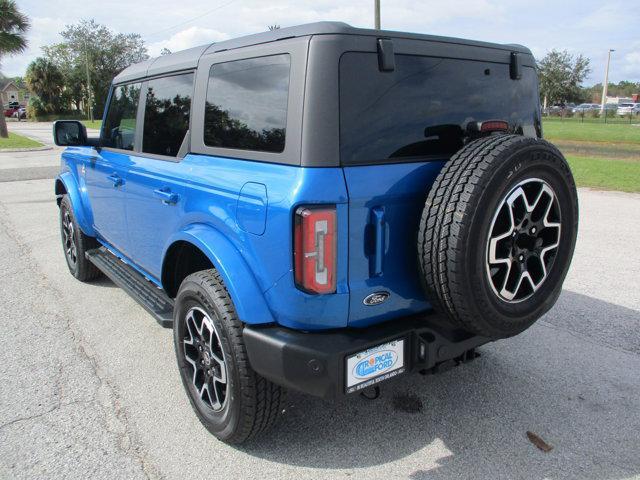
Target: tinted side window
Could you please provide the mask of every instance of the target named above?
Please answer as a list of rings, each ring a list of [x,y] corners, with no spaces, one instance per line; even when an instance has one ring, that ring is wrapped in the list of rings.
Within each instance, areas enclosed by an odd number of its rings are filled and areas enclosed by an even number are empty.
[[[189,127],[189,121],[194,77],[193,73],[149,80],[147,89],[144,122],[143,143],[142,152],[176,157]]]
[[[252,59],[241,60],[213,65],[210,70],[205,111],[204,142],[209,146],[270,152],[280,152],[284,150],[289,83],[290,59],[289,54],[283,54]]]
[[[139,82],[134,84],[123,85],[114,87],[111,98],[102,132],[102,137],[101,142],[103,146],[127,150],[133,150],[135,142],[136,120],[137,110],[141,85]]]
[[[340,151],[342,164],[362,164],[382,162],[414,161],[421,157],[447,158],[462,147],[468,129],[478,122],[489,120],[506,120],[512,132],[535,137],[539,128],[537,81],[534,69],[525,66],[521,80],[510,80],[509,65],[466,60],[404,55],[395,55],[396,65],[394,72],[379,72],[377,54],[349,52],[343,55],[340,62]]]

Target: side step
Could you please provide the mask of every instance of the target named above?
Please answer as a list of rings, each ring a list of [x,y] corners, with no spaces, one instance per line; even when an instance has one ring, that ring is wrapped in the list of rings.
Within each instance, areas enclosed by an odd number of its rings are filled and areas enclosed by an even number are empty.
[[[173,328],[173,300],[167,296],[165,292],[148,280],[140,273],[117,257],[104,247],[100,247],[86,252],[86,258],[90,261],[110,279],[127,293],[151,314],[162,327]]]

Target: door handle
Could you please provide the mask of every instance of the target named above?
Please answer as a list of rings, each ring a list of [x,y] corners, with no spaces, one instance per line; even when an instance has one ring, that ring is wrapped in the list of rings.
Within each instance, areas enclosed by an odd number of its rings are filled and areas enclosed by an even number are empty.
[[[112,182],[114,187],[116,188],[121,186],[124,184],[124,180],[117,174],[116,173],[109,175],[107,178]]]
[[[375,237],[374,242],[374,252],[373,257],[370,261],[370,276],[374,277],[382,275],[383,271],[383,262],[385,251],[385,240],[386,234],[385,223],[385,215],[383,207],[374,207],[371,211],[371,218],[374,228],[374,233]]]
[[[180,196],[178,194],[174,193],[169,189],[164,188],[162,189],[158,189],[154,190],[154,196],[162,200],[166,204],[176,204],[179,200]]]

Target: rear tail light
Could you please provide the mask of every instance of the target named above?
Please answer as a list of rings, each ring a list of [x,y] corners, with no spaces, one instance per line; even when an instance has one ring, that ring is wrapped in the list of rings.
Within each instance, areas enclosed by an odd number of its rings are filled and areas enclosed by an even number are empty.
[[[491,120],[489,121],[485,121],[480,123],[480,128],[478,129],[482,132],[505,131],[509,131],[509,126],[507,122],[499,120]]]
[[[294,269],[296,286],[300,289],[310,293],[325,294],[334,293],[336,289],[336,206],[324,207],[300,207],[296,210],[294,228]]]

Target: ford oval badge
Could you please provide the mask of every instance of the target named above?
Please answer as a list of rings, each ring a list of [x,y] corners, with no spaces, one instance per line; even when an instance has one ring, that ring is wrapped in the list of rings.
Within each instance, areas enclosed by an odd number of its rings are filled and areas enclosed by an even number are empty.
[[[384,302],[390,295],[390,293],[385,291],[376,292],[371,294],[364,298],[363,303],[368,306],[373,306],[378,305]]]

